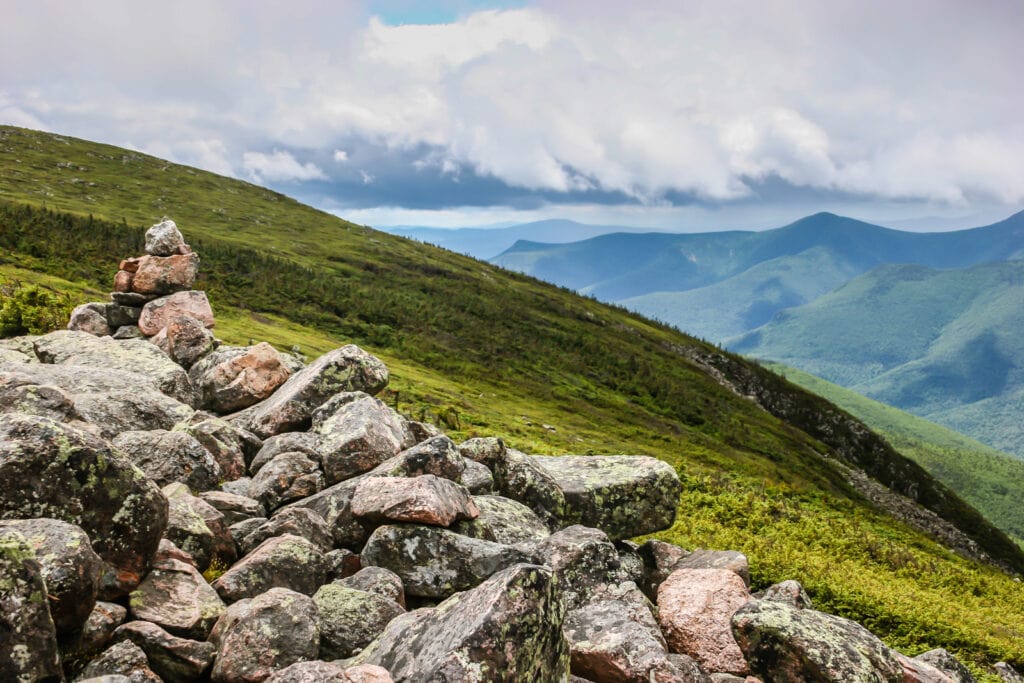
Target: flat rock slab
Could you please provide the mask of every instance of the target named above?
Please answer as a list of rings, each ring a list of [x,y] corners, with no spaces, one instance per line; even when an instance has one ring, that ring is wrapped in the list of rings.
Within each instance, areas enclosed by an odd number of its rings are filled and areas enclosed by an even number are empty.
[[[567,643],[562,633],[564,608],[551,570],[538,566],[518,565],[501,571],[476,588],[453,596],[433,609],[423,609],[400,616],[391,622],[380,637],[349,662],[353,664],[374,664],[387,668],[396,681],[458,681],[468,683],[565,680],[569,668]]]
[[[431,475],[423,475],[414,478],[395,477],[367,478],[358,485],[352,498],[352,511],[354,515],[371,523],[400,522],[416,523],[448,527],[454,522],[463,519],[472,519],[479,516],[479,511],[466,488],[452,481]]]
[[[746,657],[752,671],[767,683],[799,680],[814,683],[845,681],[853,683],[903,683],[904,671],[895,653],[862,626],[844,618],[808,609],[799,609],[781,602],[752,600],[738,610],[732,618],[732,628],[736,641]]]
[[[364,566],[380,566],[388,569],[401,577],[407,595],[438,598],[475,587],[497,572],[514,564],[531,561],[531,556],[521,550],[508,546],[470,538],[439,527],[411,525],[389,525],[380,527],[371,535],[362,552],[361,559]]]
[[[532,460],[555,480],[565,499],[565,514],[559,526],[579,524],[602,529],[613,541],[651,533],[669,528],[674,522],[682,486],[675,471],[670,465],[654,458],[643,456],[533,456]]]

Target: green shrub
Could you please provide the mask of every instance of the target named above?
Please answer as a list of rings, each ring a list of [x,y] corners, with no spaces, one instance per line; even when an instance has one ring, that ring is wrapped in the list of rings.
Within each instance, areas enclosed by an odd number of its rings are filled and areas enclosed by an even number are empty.
[[[42,334],[65,327],[70,316],[71,304],[66,295],[56,293],[35,285],[25,285],[16,280],[0,281],[0,339],[27,334]]]

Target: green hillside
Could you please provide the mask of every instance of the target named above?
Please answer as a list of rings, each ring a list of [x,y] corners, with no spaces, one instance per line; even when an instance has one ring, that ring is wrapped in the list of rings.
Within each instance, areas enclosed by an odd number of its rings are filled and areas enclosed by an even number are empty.
[[[895,448],[921,465],[934,476],[954,490],[1018,542],[1024,544],[1024,509],[1020,505],[1020,492],[1024,490],[1024,460],[1003,453],[948,428],[863,396],[853,391],[794,368],[776,363],[765,365],[795,383],[821,396],[855,416],[887,439]]]
[[[941,644],[979,665],[1001,659],[1024,665],[1024,593],[1010,575],[963,558],[872,507],[848,482],[848,467],[860,467],[950,519],[998,561],[1024,570],[1024,553],[927,474],[833,406],[764,370],[670,328],[494,266],[348,223],[261,188],[117,148],[13,128],[0,128],[0,266],[3,274],[88,294],[108,290],[119,258],[141,253],[143,229],[165,214],[175,219],[203,260],[200,286],[208,291],[218,316],[217,334],[228,340],[266,339],[284,348],[297,344],[310,355],[351,340],[387,361],[394,379],[385,400],[413,416],[440,421],[454,438],[494,434],[529,452],[649,453],[675,465],[685,485],[676,525],[660,536],[686,546],[737,548],[750,556],[755,589],[789,577],[802,581],[822,608],[855,618],[910,655]]]
[[[916,266],[883,266],[855,279],[843,287],[807,305],[783,312],[766,325],[728,343],[733,350],[797,367],[871,397],[951,427],[993,447],[1024,457],[1024,427],[1019,420],[1024,402],[1024,337],[1024,261],[1016,260],[942,271]]]

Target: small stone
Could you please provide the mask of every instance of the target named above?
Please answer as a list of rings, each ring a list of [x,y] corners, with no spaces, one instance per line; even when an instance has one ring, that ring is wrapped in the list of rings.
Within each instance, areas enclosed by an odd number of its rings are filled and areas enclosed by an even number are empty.
[[[789,605],[798,609],[811,609],[813,605],[810,597],[799,582],[794,580],[788,580],[773,585],[764,591],[764,593],[759,597],[763,600],[779,602]]]
[[[485,466],[480,463],[467,459],[465,462],[465,468],[459,481],[474,495],[485,495],[493,493],[494,489],[494,482],[492,472]]]
[[[97,336],[104,336],[111,335],[113,331],[107,322],[106,305],[101,303],[88,303],[77,306],[73,309],[67,326],[67,330],[80,331]]]
[[[955,683],[976,683],[976,679],[966,667],[950,653],[942,648],[937,648],[918,655],[914,659],[928,664],[942,672]]]

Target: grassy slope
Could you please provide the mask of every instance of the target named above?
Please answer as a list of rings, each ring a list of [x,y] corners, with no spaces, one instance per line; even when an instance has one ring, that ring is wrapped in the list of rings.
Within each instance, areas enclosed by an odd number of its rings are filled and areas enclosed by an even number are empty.
[[[768,324],[730,343],[737,351],[798,367],[877,399],[957,429],[989,445],[1022,456],[1021,438],[1024,434],[1017,409],[1024,398],[1024,371],[1016,360],[1024,357],[1024,342],[1019,333],[1024,323],[1024,261],[1010,261],[942,271],[916,266],[881,266],[812,303],[786,312]]]
[[[498,434],[520,448],[537,452],[646,453],[674,463],[685,483],[678,522],[661,536],[687,545],[739,548],[750,555],[757,587],[788,577],[803,580],[822,606],[863,621],[895,645],[913,653],[941,643],[979,660],[1024,662],[1024,598],[1017,584],[997,571],[963,560],[883,515],[872,512],[819,455],[827,447],[721,388],[697,367],[665,351],[666,344],[693,345],[698,342],[637,317],[475,261],[348,224],[263,189],[109,147],[0,128],[0,198],[11,202],[0,222],[0,236],[11,241],[4,266],[57,275],[96,289],[107,289],[117,258],[139,252],[142,228],[166,213],[174,217],[203,257],[204,282],[220,318],[219,334],[231,342],[263,337],[285,348],[297,343],[311,353],[353,340],[388,361],[394,378],[387,399],[413,415],[458,414],[452,435]],[[96,217],[93,222],[18,210],[20,203]],[[65,228],[46,240],[33,231],[57,219]],[[253,247],[285,258],[261,262]]]
[[[1024,543],[1024,512],[1019,503],[1019,492],[1024,490],[1024,460],[1010,456],[945,427],[879,402],[810,374],[782,364],[768,363],[767,367],[781,374],[791,381],[825,398],[847,411],[884,436],[898,450],[922,465],[932,474],[952,488],[1020,543]]]

